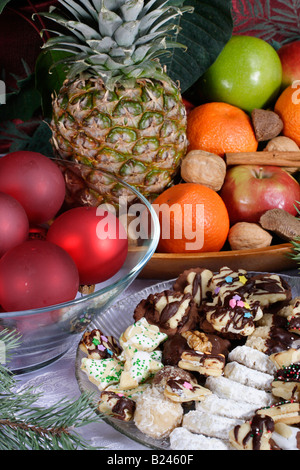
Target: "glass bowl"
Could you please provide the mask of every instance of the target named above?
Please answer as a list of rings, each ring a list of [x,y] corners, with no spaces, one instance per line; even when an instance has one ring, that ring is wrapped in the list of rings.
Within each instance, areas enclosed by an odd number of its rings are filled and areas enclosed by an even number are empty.
[[[66,184],[66,209],[70,208],[70,200],[76,206],[85,204],[96,205],[107,203],[107,183],[110,183],[110,194],[114,195],[114,205],[117,215],[127,228],[129,247],[126,260],[119,272],[105,282],[95,285],[93,292],[87,293],[81,288],[74,300],[51,306],[32,310],[9,312],[0,312],[0,330],[4,329],[18,333],[19,338],[18,345],[9,353],[9,357],[5,357],[5,350],[0,359],[1,363],[5,363],[16,374],[25,373],[47,365],[62,356],[81,338],[82,334],[91,322],[101,315],[134,280],[150,259],[156,249],[160,235],[159,222],[155,212],[150,203],[134,188],[107,171],[93,170],[93,183],[91,187],[80,177],[92,169],[85,165],[53,159],[59,165],[65,176]],[[94,195],[92,202],[89,194]]]

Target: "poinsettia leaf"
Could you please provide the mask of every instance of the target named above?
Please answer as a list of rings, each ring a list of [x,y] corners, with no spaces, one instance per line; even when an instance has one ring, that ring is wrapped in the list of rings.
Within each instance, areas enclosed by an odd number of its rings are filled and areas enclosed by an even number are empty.
[[[232,5],[231,0],[186,0],[183,5],[194,7],[193,13],[185,13],[178,19],[177,23],[180,29],[174,40],[186,46],[186,50],[175,48],[171,51],[169,55],[161,59],[161,63],[166,66],[168,75],[175,81],[179,81],[182,93],[188,90],[204,73],[214,62],[232,35],[233,29],[233,21],[231,13],[231,9]]]
[[[35,69],[35,83],[36,89],[40,92],[42,99],[42,106],[44,117],[50,117],[52,109],[51,103],[52,101],[52,95],[54,92],[58,92],[66,77],[65,67],[61,64],[57,64],[57,62],[69,56],[70,54],[65,52],[53,50],[49,50],[40,54],[37,59]]]

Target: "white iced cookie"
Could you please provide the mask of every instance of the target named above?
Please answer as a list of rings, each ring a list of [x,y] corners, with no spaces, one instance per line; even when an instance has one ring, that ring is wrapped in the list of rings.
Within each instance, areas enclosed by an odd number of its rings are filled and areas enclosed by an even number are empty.
[[[127,328],[122,334],[119,340],[121,348],[126,349],[129,345],[137,349],[150,352],[155,350],[161,343],[167,339],[167,335],[161,332],[157,326],[149,324],[145,317],[143,317],[132,325]]]
[[[167,438],[175,428],[181,424],[183,413],[183,409],[180,403],[173,402],[169,400],[155,387],[151,387],[144,392],[136,401],[136,407],[134,415],[134,422],[138,429],[145,434],[155,439]]]
[[[83,358],[81,362],[81,368],[86,374],[89,380],[97,386],[101,391],[106,389],[107,387],[111,385],[119,382],[120,378],[123,368],[123,363],[113,358],[107,359],[99,359]]]
[[[220,439],[215,438],[211,438],[200,434],[196,434],[191,432],[187,429],[182,427],[176,427],[170,435],[170,446],[172,450],[229,450],[228,443]]]
[[[163,368],[163,364],[158,359],[161,357],[155,352],[150,352],[142,351],[130,346],[128,346],[123,352],[122,359],[124,359],[124,368],[120,376],[120,388],[125,389],[131,389],[146,381],[150,376]]]
[[[224,376],[232,380],[241,384],[261,390],[267,391],[271,391],[272,387],[272,383],[274,379],[273,375],[268,374],[258,371],[249,368],[237,362],[230,362],[225,365],[224,371]]]

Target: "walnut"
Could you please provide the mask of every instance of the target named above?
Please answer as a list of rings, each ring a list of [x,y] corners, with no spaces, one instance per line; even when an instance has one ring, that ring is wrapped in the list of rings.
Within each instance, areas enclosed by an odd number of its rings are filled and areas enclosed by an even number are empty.
[[[253,223],[244,222],[240,222],[232,226],[229,232],[228,239],[230,246],[232,250],[238,250],[260,248],[264,248],[270,246],[272,241],[272,235],[257,224]]]
[[[184,181],[188,183],[197,183],[208,187],[215,191],[219,191],[223,185],[226,174],[226,163],[220,156],[200,150],[195,150],[188,152],[188,153],[181,163],[181,176]]]
[[[194,330],[195,331],[187,331],[181,334],[187,341],[188,345],[191,349],[205,353],[207,353],[212,351],[212,344],[209,340],[205,333]]]

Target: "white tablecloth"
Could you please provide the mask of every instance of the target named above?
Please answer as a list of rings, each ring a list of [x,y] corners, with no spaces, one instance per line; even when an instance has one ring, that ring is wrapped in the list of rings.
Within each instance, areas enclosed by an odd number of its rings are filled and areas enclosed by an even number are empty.
[[[45,407],[50,406],[57,402],[62,398],[75,399],[79,397],[80,393],[75,374],[75,355],[78,344],[74,344],[71,350],[58,360],[50,365],[36,371],[18,376],[16,376],[17,382],[17,389],[22,389],[23,385],[39,386],[39,390],[44,393],[37,403]],[[115,430],[110,426],[102,421],[98,423],[89,425],[78,430],[91,445],[115,451],[127,450],[140,451],[149,449],[130,439]],[[155,280],[148,280],[136,279],[120,298],[130,295],[154,284],[161,281]],[[283,273],[290,275],[300,275],[296,270]]]

